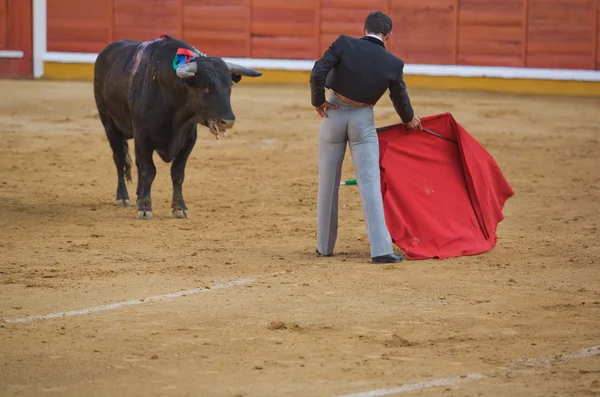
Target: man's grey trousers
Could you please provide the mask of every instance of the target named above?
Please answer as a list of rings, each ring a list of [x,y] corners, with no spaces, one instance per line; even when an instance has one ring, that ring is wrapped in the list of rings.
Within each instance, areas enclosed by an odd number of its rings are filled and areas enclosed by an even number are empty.
[[[319,175],[318,198],[317,204],[318,226],[317,236],[319,253],[326,255],[333,253],[338,231],[338,195],[340,186],[342,165],[348,143],[360,192],[367,232],[371,247],[371,257],[393,254],[392,241],[385,221],[380,181],[379,152],[379,143],[374,121],[373,107],[363,107],[350,104],[331,93],[328,101],[339,108],[326,110],[328,118],[324,118],[320,130],[318,156]]]

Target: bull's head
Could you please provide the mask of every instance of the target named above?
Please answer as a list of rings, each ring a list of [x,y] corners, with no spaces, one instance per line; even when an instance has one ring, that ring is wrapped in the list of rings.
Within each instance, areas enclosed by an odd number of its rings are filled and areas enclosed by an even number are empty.
[[[217,138],[228,129],[232,128],[235,122],[235,116],[232,110],[230,100],[232,84],[240,81],[242,76],[255,77],[261,76],[262,73],[234,64],[228,63],[217,57],[199,57],[193,62],[180,65],[176,70],[177,76],[185,81],[188,89],[188,97],[187,106],[191,108]]]

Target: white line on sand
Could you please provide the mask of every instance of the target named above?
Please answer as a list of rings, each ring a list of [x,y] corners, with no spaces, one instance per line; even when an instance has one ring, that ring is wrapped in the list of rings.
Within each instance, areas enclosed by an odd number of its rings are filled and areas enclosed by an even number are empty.
[[[553,363],[557,363],[600,355],[600,345],[589,348],[583,349],[578,352],[570,354],[561,354],[550,357],[546,357],[525,359],[521,359],[513,361],[511,368],[527,367],[533,368],[540,367],[546,367]],[[506,371],[508,372],[512,370]]]
[[[436,379],[417,383],[407,384],[396,388],[386,389],[381,389],[364,392],[343,395],[337,397],[382,397],[409,392],[428,389],[443,386],[455,386],[461,383],[485,379],[489,376],[481,374],[471,373],[465,376],[452,377]],[[572,354],[563,354],[554,356],[535,359],[516,360],[512,366],[545,367],[552,363],[558,363],[600,355],[600,345],[584,349]],[[502,373],[512,372],[513,370],[499,372]],[[495,374],[499,374],[496,370]]]
[[[396,394],[426,389],[443,386],[453,386],[462,383],[486,378],[486,376],[479,374],[469,374],[464,377],[458,377],[442,378],[424,382],[408,384],[396,388],[388,389],[382,389],[359,393],[345,395],[339,397],[381,397]]]
[[[148,298],[118,302],[110,304],[90,308],[50,314],[33,316],[7,320],[4,321],[7,323],[24,323],[46,319],[60,318],[70,316],[82,315],[96,312],[112,310],[127,306],[139,305],[154,302],[204,293],[215,290],[232,288],[238,286],[250,284],[256,281],[257,278],[235,279],[229,282],[215,285],[208,288],[202,288],[192,289],[175,293],[153,296]],[[277,273],[264,274],[257,277],[272,276],[282,274],[281,271]]]

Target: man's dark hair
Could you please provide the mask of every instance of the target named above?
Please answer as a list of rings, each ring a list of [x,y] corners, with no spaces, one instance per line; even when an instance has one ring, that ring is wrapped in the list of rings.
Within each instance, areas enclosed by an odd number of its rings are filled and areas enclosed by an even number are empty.
[[[368,33],[382,34],[385,36],[391,32],[392,28],[392,21],[390,17],[384,13],[380,11],[376,11],[369,14],[365,21],[365,28]]]

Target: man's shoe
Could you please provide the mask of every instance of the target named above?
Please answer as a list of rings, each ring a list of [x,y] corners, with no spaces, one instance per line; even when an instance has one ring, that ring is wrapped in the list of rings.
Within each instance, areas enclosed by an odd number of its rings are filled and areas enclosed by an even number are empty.
[[[392,253],[392,254],[382,256],[374,257],[372,259],[372,263],[376,264],[397,263],[398,263],[403,261],[403,257]]]
[[[329,255],[321,254],[318,250],[318,249],[315,251],[318,256],[326,257],[330,257],[334,254],[327,254]]]

